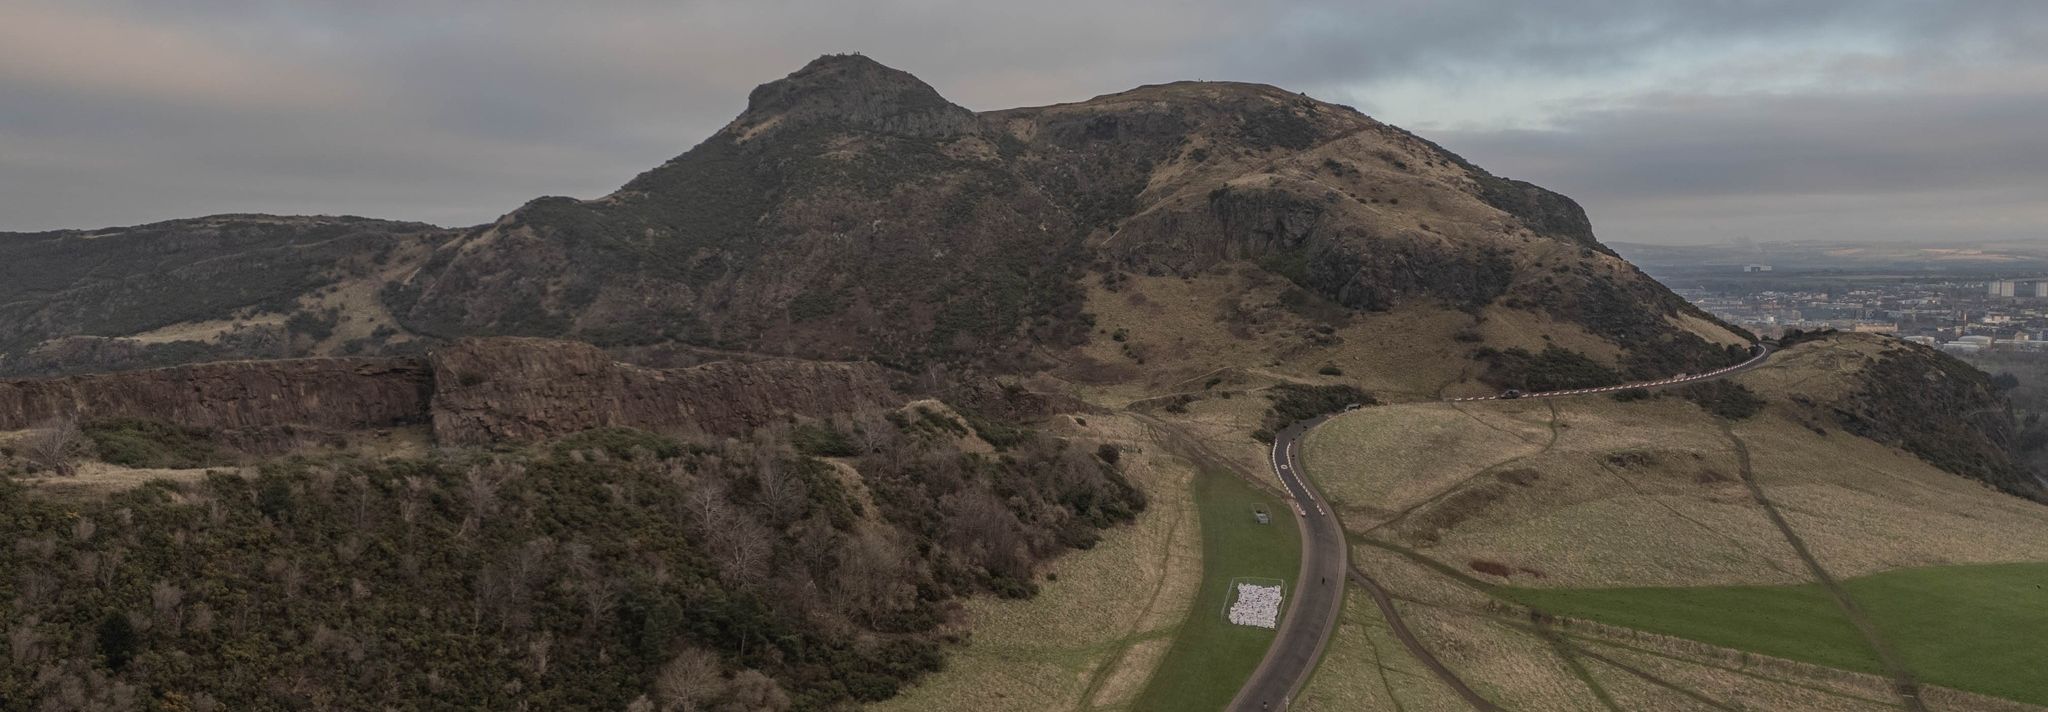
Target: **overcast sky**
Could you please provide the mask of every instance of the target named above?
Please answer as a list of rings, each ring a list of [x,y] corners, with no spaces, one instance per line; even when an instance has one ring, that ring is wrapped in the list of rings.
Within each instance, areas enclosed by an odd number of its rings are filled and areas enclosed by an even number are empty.
[[[485,222],[537,195],[599,196],[700,141],[741,110],[750,87],[785,75],[821,53],[858,51],[922,77],[955,102],[980,110],[1068,101],[1179,78],[1267,82],[1347,104],[1425,135],[1499,174],[1530,180],[1578,198],[1607,242],[1716,243],[1738,239],[1997,240],[2048,238],[2048,2],[2037,0],[1339,0],[1312,2],[1050,0],[970,3],[933,0],[469,2],[446,0],[192,0],[7,0],[0,4],[0,230],[103,227],[225,212],[354,214],[462,225]]]

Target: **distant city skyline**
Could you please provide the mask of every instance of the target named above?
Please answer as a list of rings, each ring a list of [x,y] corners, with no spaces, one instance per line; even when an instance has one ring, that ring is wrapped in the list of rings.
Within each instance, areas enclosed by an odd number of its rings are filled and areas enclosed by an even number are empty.
[[[95,228],[228,212],[354,214],[457,226],[483,223],[541,194],[596,198],[705,138],[744,107],[747,92],[823,53],[857,51],[917,75],[975,111],[1070,101],[1150,83],[1189,79],[1261,81],[1349,105],[1428,137],[1495,173],[1534,182],[1580,200],[1604,241],[1671,245],[1785,241],[2004,242],[2048,239],[2048,16],[2048,3],[2017,0],[1922,2],[1916,0],[1421,2],[1131,2],[952,3],[900,0],[859,3],[614,1],[559,6],[446,2],[148,3],[137,0],[17,0],[0,8],[0,230]]]

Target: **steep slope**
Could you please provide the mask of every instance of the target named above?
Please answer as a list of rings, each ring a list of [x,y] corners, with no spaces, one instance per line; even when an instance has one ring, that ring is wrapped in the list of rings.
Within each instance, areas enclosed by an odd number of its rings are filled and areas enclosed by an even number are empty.
[[[442,247],[425,268],[393,291],[392,309],[414,330],[439,335],[494,333],[568,335],[612,346],[676,340],[715,347],[827,357],[870,356],[904,367],[949,361],[1012,370],[1058,365],[1093,325],[1083,298],[1087,275],[1156,274],[1195,277],[1233,261],[1256,265],[1345,310],[1381,312],[1418,304],[1570,323],[1609,345],[1619,370],[1644,374],[1719,365],[1729,334],[1594,242],[1582,211],[1562,196],[1493,176],[1417,137],[1348,109],[1257,84],[1185,83],[1148,87],[1073,104],[971,115],[909,75],[853,55],[825,57],[752,93],[747,111],[705,142],[600,200],[542,199]]]
[[[1678,389],[1647,397],[1598,395],[1529,401],[1401,404],[1346,413],[1310,435],[1301,466],[1319,481],[1351,537],[1353,562],[1403,601],[1397,608],[1431,651],[1493,702],[1509,709],[1689,708],[1824,709],[2032,709],[1980,695],[2041,700],[2006,639],[2032,639],[2028,633],[1979,624],[2002,615],[1981,603],[1940,604],[1933,601],[2000,600],[2017,592],[1977,583],[1998,565],[2048,561],[2048,513],[2039,488],[2011,463],[2011,418],[1984,378],[1936,352],[1878,335],[1842,334],[1802,342],[1711,389]],[[1387,704],[1386,693],[1357,684],[1380,665],[1416,669],[1398,645],[1367,643],[1379,614],[1369,603],[1354,611],[1331,645],[1347,652],[1324,661],[1302,701],[1345,709]],[[1890,573],[1923,582],[1904,592],[1886,588]],[[1636,683],[1640,672],[1659,676],[1654,689]],[[1425,695],[1401,693],[1406,705]]]
[[[376,301],[328,312],[321,298],[353,283],[365,283],[371,296],[385,275],[424,254],[421,248],[439,238],[433,226],[357,218],[224,215],[124,228],[0,235],[0,374],[25,375],[147,367],[202,360],[303,355],[332,335],[344,315],[371,331]],[[380,335],[379,342],[389,342],[396,333]]]
[[[974,114],[912,76],[858,55],[835,55],[754,90],[744,113],[699,145],[599,199],[539,198],[487,225],[455,231],[358,219],[227,216],[117,230],[0,237],[18,279],[0,305],[0,372],[35,375],[259,356],[352,355],[418,350],[402,342],[500,334],[574,338],[617,349],[665,345],[818,358],[864,358],[915,371],[941,364],[1019,373],[1086,365],[1105,294],[1137,276],[1191,279],[1202,300],[1221,304],[1248,285],[1210,278],[1229,272],[1278,281],[1289,331],[1344,329],[1358,315],[1461,311],[1472,334],[1441,353],[1462,381],[1500,386],[1514,379],[1478,347],[1573,350],[1620,376],[1700,369],[1726,361],[1722,345],[1741,341],[1595,242],[1583,211],[1563,196],[1489,174],[1430,142],[1349,109],[1264,85],[1188,82],[1151,86],[1070,104]],[[1275,360],[1268,353],[1238,364],[1154,359],[1144,370],[1154,379]],[[1330,338],[1275,347],[1296,356],[1332,345]],[[1271,330],[1235,331],[1230,338],[1269,338]]]
[[[442,248],[423,271],[398,289],[393,308],[415,329],[434,334],[495,333],[566,334],[609,346],[677,340],[725,348],[831,357],[868,356],[903,365],[946,356],[997,359],[1023,335],[1053,344],[1076,338],[1069,325],[1080,322],[1078,292],[1071,286],[1080,262],[1079,231],[1070,215],[1034,186],[1017,178],[975,117],[908,75],[856,56],[822,58],[787,78],[755,90],[745,114],[691,151],[634,179],[617,193],[591,202],[549,197],[535,202]],[[1045,328],[1035,335],[1020,327],[1035,320]]]

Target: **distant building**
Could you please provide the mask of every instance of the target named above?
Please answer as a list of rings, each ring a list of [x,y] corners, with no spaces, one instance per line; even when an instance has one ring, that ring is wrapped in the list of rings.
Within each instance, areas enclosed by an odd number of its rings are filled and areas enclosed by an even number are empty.
[[[2048,298],[2048,279],[2041,281],[2037,281],[2032,284],[2032,296],[2036,298]]]
[[[1987,296],[2008,298],[2015,297],[2018,283],[2012,280],[1995,280],[1987,283]]]
[[[1990,345],[1993,341],[1993,337],[1982,335],[1970,335],[1960,337],[1951,343],[1967,344],[1979,347]]]
[[[1908,336],[1903,339],[1909,342],[1932,347],[1938,345],[1938,340],[1933,337],[1927,336]]]
[[[1858,323],[1851,326],[1851,331],[1858,333],[1867,333],[1894,334],[1898,332],[1898,325],[1895,323]]]
[[[1747,264],[1741,270],[1746,273],[1765,272],[1769,272],[1773,271],[1772,266],[1767,264]]]

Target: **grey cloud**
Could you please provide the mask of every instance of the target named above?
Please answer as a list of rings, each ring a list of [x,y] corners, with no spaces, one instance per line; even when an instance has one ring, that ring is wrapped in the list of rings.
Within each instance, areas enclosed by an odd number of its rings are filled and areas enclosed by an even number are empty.
[[[1619,96],[1603,108],[1565,111],[1550,132],[1423,131],[1498,172],[1534,180],[1584,199],[1605,236],[1674,235],[1729,207],[1793,218],[1868,196],[1945,196],[2024,229],[2044,224],[2001,188],[2039,186],[2048,162],[2023,124],[2042,109],[2048,83],[2010,86],[2000,68],[2048,68],[2048,4],[2024,0],[1937,3],[1911,0],[1689,1],[1309,0],[1285,3],[1052,0],[1036,3],[619,0],[583,3],[363,0],[146,2],[142,0],[23,0],[0,8],[0,26],[37,27],[55,35],[1,48],[0,123],[0,230],[104,226],[228,211],[351,213],[452,224],[482,223],[538,194],[599,195],[698,142],[743,108],[747,91],[827,52],[860,51],[921,76],[950,98],[976,110],[1069,101],[1152,82],[1194,78],[1260,81],[1372,106],[1371,85],[1390,80],[1442,82],[1449,91],[1484,91],[1488,76],[1572,81],[1665,61],[1669,52],[1710,46],[1809,47],[1842,81],[1883,85],[1883,92],[1820,89],[1786,96],[1741,91],[1770,81],[1778,54],[1711,78],[1717,92]],[[1977,84],[1960,91],[1952,79],[1971,69]],[[1858,209],[1884,213],[1884,200]]]
[[[2048,136],[2041,133],[2039,116],[2048,116],[2048,91],[1959,91],[1879,92],[1832,95],[1652,96],[1631,106],[1569,116],[1554,131],[1438,132],[1434,137],[1482,165],[1571,194],[1589,206],[1606,238],[1635,241],[1716,240],[1742,235],[1812,238],[1929,239],[2048,239],[2048,224],[2040,221],[2039,197],[2048,193]]]

